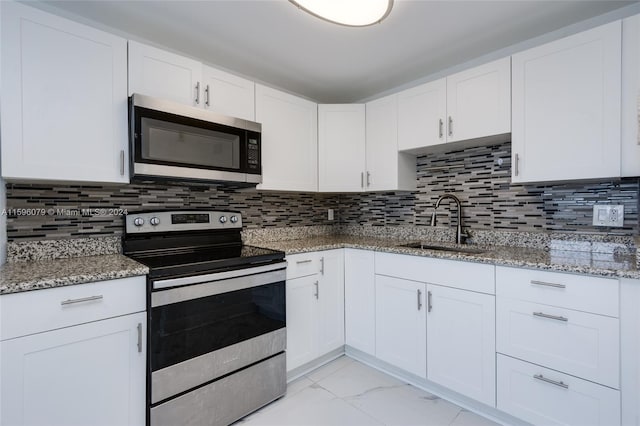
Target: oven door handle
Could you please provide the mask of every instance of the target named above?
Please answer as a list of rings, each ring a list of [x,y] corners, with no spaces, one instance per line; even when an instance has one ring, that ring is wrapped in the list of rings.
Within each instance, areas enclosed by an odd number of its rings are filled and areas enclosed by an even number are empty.
[[[172,287],[176,287],[226,279],[242,276],[260,273],[267,272],[279,269],[286,268],[286,262],[278,262],[278,263],[254,267],[201,275],[179,278],[154,281],[153,284],[153,289],[156,290]]]

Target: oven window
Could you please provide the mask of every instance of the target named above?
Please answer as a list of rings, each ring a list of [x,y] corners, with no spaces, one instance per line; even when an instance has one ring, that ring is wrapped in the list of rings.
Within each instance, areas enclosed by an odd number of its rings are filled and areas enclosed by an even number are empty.
[[[146,117],[141,117],[141,133],[142,137],[141,154],[143,159],[164,162],[204,166],[214,168],[239,169],[240,165],[240,136],[233,134],[158,120]]]
[[[151,315],[151,370],[155,371],[233,344],[285,327],[285,281],[279,282],[152,308]]]

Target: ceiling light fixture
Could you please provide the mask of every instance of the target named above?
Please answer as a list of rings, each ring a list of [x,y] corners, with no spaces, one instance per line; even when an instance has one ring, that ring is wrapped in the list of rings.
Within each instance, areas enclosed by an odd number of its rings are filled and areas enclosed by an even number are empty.
[[[393,6],[393,0],[288,0],[293,4],[312,15],[327,21],[341,25],[357,27],[367,26],[379,23],[389,15]]]

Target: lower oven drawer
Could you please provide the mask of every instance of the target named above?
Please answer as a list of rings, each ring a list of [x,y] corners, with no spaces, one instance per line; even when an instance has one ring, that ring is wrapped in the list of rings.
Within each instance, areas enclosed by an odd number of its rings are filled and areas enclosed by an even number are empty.
[[[509,357],[498,354],[497,361],[497,409],[536,425],[601,425],[605,426],[620,425],[621,418],[620,407],[620,392],[610,388]]]
[[[151,404],[161,401],[227,374],[258,361],[269,357],[285,350],[286,342],[286,328],[281,329],[211,352],[153,372],[151,376]]]
[[[150,415],[150,426],[192,426],[199,425],[226,426],[285,394],[286,390],[286,368],[285,353],[280,354],[209,384],[152,408]]]

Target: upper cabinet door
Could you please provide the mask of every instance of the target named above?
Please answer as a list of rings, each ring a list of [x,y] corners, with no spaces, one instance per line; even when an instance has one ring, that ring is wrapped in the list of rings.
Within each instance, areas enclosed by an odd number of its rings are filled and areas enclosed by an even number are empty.
[[[622,20],[622,113],[621,176],[640,176],[640,98],[640,14]]]
[[[110,182],[128,182],[127,157],[128,134],[127,129],[127,59],[126,40],[23,5],[11,2],[2,2],[2,100],[2,175],[5,179]]]
[[[513,55],[513,93],[512,182],[552,181],[620,176],[621,70],[621,21],[612,23]]]
[[[331,104],[331,105],[318,105],[318,163],[319,171],[318,184],[320,192],[364,191],[366,187],[365,164],[365,104]]]
[[[417,174],[416,159],[414,155],[398,152],[398,98],[395,94],[366,103],[366,189],[369,191],[416,190]]]
[[[439,79],[402,92],[398,94],[398,150],[407,150],[426,147],[446,142],[446,118],[447,86],[446,79]]]
[[[467,140],[508,133],[511,131],[511,66],[510,58],[508,57],[473,68],[447,77],[447,112],[446,125],[448,142]]]
[[[262,184],[258,185],[258,189],[294,191],[310,191],[314,192],[318,191],[317,168],[317,104],[312,102],[256,83],[256,121],[262,123],[262,166],[263,180]]]
[[[205,108],[214,112],[251,121],[255,121],[255,86],[254,82],[214,68],[205,65],[203,68],[203,104]]]
[[[204,105],[202,81],[202,66],[200,62],[153,47],[141,44],[133,41],[129,41],[129,95],[136,93],[174,101],[187,105],[200,106]]]

